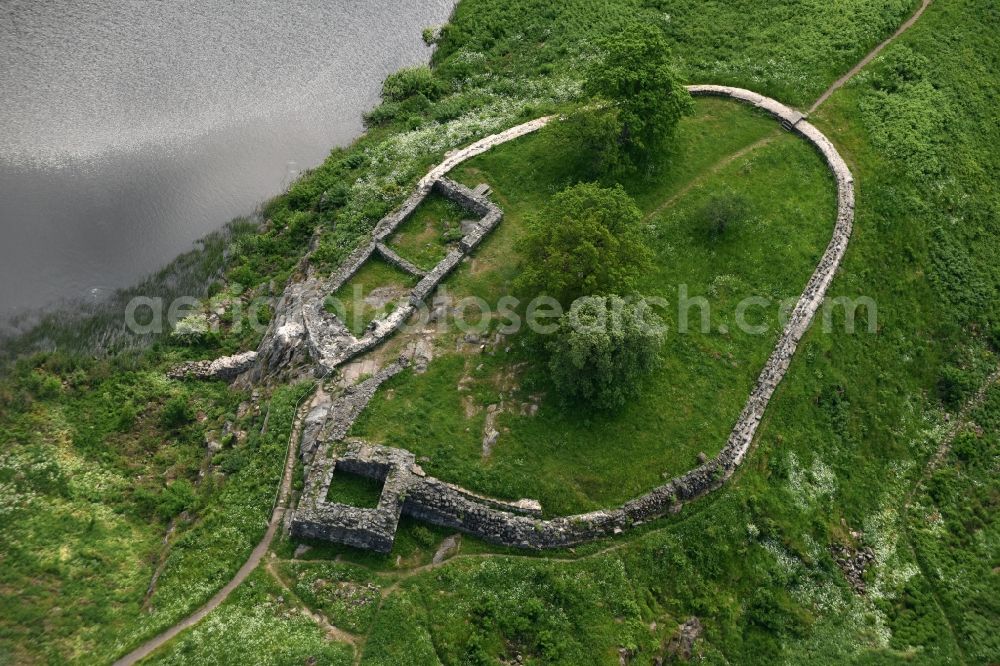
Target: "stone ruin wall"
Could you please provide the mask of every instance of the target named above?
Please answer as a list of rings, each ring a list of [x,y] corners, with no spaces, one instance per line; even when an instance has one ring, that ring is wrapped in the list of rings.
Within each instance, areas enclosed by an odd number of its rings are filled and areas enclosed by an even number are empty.
[[[397,476],[395,519],[403,513],[428,522],[468,533],[501,545],[538,549],[568,546],[611,535],[679,509],[684,504],[718,488],[731,477],[747,453],[770,398],[787,371],[798,344],[811,323],[846,251],[854,219],[853,175],[830,141],[798,111],[748,90],[723,86],[688,86],[692,95],[725,96],[767,111],[785,127],[807,139],[819,150],[834,175],[837,189],[837,216],[832,238],[799,299],[780,338],[765,365],[722,451],[712,459],[620,507],[548,520],[539,519],[536,512],[497,500],[489,500],[437,479],[410,471]],[[453,151],[419,183],[416,191],[406,202],[377,225],[371,241],[360,248],[327,280],[290,285],[283,299],[299,309],[301,316],[283,316],[272,337],[293,337],[299,325],[314,357],[330,370],[352,356],[372,348],[394,331],[500,220],[503,214],[493,203],[443,176],[456,165],[497,145],[544,127],[551,118],[542,118],[486,138],[462,150]],[[345,283],[434,188],[481,215],[480,225],[460,242],[459,247],[423,276],[411,293],[409,304],[382,322],[361,340],[344,340],[335,318],[322,311],[323,297]],[[391,548],[393,525],[369,514],[347,511],[304,507],[300,504],[293,526],[293,534],[341,541],[385,552]],[[336,433],[342,439],[362,407],[343,413]],[[277,356],[264,343],[259,358]],[[355,471],[371,473],[373,467],[355,464]],[[374,449],[408,454],[401,450],[367,446],[366,451]],[[405,456],[395,459],[398,466],[411,464]],[[336,460],[328,465],[331,476]],[[364,404],[371,398],[366,388]]]

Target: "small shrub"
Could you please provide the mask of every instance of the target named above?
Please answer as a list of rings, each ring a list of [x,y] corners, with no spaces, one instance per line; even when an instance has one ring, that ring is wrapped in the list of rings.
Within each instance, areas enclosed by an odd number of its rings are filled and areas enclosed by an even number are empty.
[[[127,432],[133,427],[137,419],[138,414],[134,404],[126,401],[118,411],[115,423],[115,429],[119,432]]]
[[[194,412],[185,395],[177,395],[167,401],[161,413],[161,425],[168,430],[174,430],[188,424],[194,420]]]
[[[418,545],[424,548],[431,548],[437,541],[435,534],[425,527],[420,525],[414,527],[412,534],[414,539]]]
[[[27,375],[25,384],[28,389],[37,399],[42,400],[50,399],[59,395],[62,387],[59,379],[53,375],[40,371],[33,371]]]
[[[400,102],[419,94],[432,101],[438,99],[445,93],[447,88],[445,84],[437,79],[427,65],[402,69],[388,76],[383,83],[382,92],[383,101],[392,102]]]
[[[156,505],[156,512],[163,520],[168,520],[182,512],[193,509],[196,503],[197,497],[194,487],[187,479],[178,479],[171,483],[161,492]]]
[[[938,394],[943,403],[950,409],[957,409],[976,388],[975,380],[968,372],[955,366],[945,366],[942,370],[937,383]]]
[[[192,313],[177,322],[171,334],[172,338],[178,342],[185,345],[195,345],[205,340],[210,331],[207,316],[203,313]]]
[[[696,215],[697,220],[710,237],[717,238],[723,236],[735,226],[745,221],[749,215],[749,203],[745,196],[731,191],[713,195],[701,208]]]
[[[238,473],[246,465],[248,458],[245,452],[241,449],[234,449],[224,455],[220,466],[221,470],[227,475],[232,475]]]
[[[343,206],[346,204],[350,191],[349,185],[342,181],[338,181],[324,192],[321,196],[318,203],[318,208],[320,212],[327,212]]]

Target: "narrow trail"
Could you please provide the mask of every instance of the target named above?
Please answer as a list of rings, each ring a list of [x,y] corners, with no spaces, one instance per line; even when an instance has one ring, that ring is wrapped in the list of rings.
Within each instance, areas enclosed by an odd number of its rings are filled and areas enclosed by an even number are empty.
[[[274,567],[275,560],[266,560],[264,567],[271,576],[300,607],[300,609],[326,633],[328,638],[340,642],[348,643],[357,649],[362,636],[347,631],[334,625],[323,615],[310,608],[299,596],[292,587]]]
[[[244,582],[262,561],[283,521],[289,500],[298,442],[305,414],[312,402],[308,400],[298,410],[289,443],[282,480],[266,533],[233,578],[204,605],[189,616],[114,662],[114,666],[130,666],[137,663],[188,628],[195,625],[227,599],[231,592]],[[538,560],[553,563],[571,563],[607,554],[630,545],[631,540],[625,540],[578,557],[543,557],[510,553],[482,553],[458,554],[441,562],[419,566],[400,574],[389,572],[376,572],[381,576],[397,576],[396,580],[382,591],[379,606],[409,578],[444,566],[458,560],[497,557]],[[812,114],[834,93],[854,77],[888,45],[915,24],[934,0],[922,0],[921,6],[889,37],[879,44],[846,73],[828,87],[807,111]],[[982,402],[988,389],[1000,379],[1000,369],[987,380],[976,396],[964,409],[930,461],[921,478],[907,496],[903,509],[904,517],[917,490],[946,456],[968,413]],[[741,157],[773,141],[780,134],[775,132],[722,158],[647,215],[646,220],[663,211],[706,179]],[[335,627],[302,603],[303,608],[332,638],[349,643],[355,648],[355,665],[361,661],[367,636],[351,634]],[[285,589],[291,590],[268,562],[265,567]],[[916,551],[907,536],[907,542],[916,561]],[[953,635],[954,629],[945,615]],[[323,390],[319,384],[317,393]]]
[[[963,662],[968,663],[958,633],[940,600],[937,588],[933,583],[934,578],[929,573],[920,559],[909,528],[910,509],[917,492],[923,487],[947,456],[956,437],[971,421],[972,412],[982,406],[990,389],[1000,382],[1000,368],[997,368],[983,383],[972,398],[967,401],[939,443],[935,452],[928,461],[920,477],[907,494],[900,513],[903,538],[914,562],[927,582],[934,602],[942,616]]]
[[[707,179],[716,174],[731,163],[757,149],[768,145],[781,135],[780,130],[776,130],[766,136],[733,152],[719,160],[686,184],[678,191],[666,199],[644,217],[644,221],[648,221],[669,207]]]
[[[172,540],[177,528],[179,520],[188,521],[188,512],[186,511],[172,518],[162,541],[162,546],[157,554],[156,565],[141,606],[142,611],[148,610],[151,600],[157,589],[159,579],[165,569],[170,551]],[[200,466],[198,478],[195,484],[196,489],[199,488],[209,469],[214,454],[208,449]]]
[[[157,588],[157,583],[165,568],[171,543],[171,538],[176,528],[177,522],[177,516],[171,520],[162,541],[162,545],[156,557],[156,565],[141,606],[141,611],[146,611],[153,596]]]
[[[276,533],[283,520],[291,490],[297,447],[305,414],[311,404],[312,400],[304,400],[297,412],[289,442],[282,479],[265,535],[255,547],[248,558],[230,581],[225,584],[210,600],[192,614],[114,662],[114,666],[130,666],[136,664],[188,628],[196,624],[225,601],[228,597],[256,568],[268,550]]]
[[[889,37],[879,44],[860,61],[846,73],[835,81],[813,104],[808,110],[809,115],[813,113],[834,93],[860,72],[866,66],[888,45],[913,26],[932,2],[934,0],[923,0],[921,5],[912,16],[908,19]]]
[[[1000,367],[987,377],[977,391],[966,403],[953,420],[950,427],[941,440],[936,451],[928,461],[921,476],[907,495],[903,507],[904,513],[908,511],[917,492],[924,485],[950,452],[951,446],[955,438],[970,421],[971,413],[983,404],[990,389],[1000,381]]]

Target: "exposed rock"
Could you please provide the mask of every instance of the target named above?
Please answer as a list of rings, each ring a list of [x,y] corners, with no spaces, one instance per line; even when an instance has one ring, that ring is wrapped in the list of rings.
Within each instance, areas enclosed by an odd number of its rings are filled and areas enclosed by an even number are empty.
[[[395,286],[386,286],[373,289],[364,297],[364,303],[376,309],[384,309],[391,303],[398,301],[406,294],[406,290]]]
[[[257,357],[257,351],[249,351],[238,354],[219,358],[210,361],[206,360],[183,363],[169,370],[167,376],[173,379],[196,379],[211,380],[220,379],[226,381],[231,381],[247,370],[255,361]]]
[[[866,568],[875,561],[875,553],[871,547],[866,546],[855,549],[849,546],[835,543],[831,545],[830,549],[835,561],[846,577],[857,594],[862,595],[866,594],[866,585],[864,581],[864,573]],[[862,535],[858,534],[857,539]]]
[[[526,513],[531,513],[541,515],[542,511],[542,505],[538,500],[532,499],[521,499],[509,504],[513,507],[517,508]]]
[[[470,419],[472,418],[481,411],[481,407],[475,399],[470,395],[464,395],[462,401],[465,419]]]
[[[502,405],[496,404],[492,404],[487,407],[487,411],[484,424],[482,444],[482,456],[484,459],[490,457],[493,447],[499,439],[500,433],[496,428],[496,421],[498,416],[503,410]]]
[[[412,344],[410,353],[411,355],[413,371],[417,374],[423,374],[427,369],[433,357],[433,346],[431,341],[427,337],[422,337]]]
[[[302,460],[305,464],[310,464],[315,454],[319,441],[320,434],[325,423],[331,406],[331,401],[324,401],[312,407],[304,419],[301,443],[299,452]]]
[[[676,633],[669,641],[666,647],[666,653],[679,660],[688,661],[691,659],[694,644],[703,632],[703,628],[698,617],[692,617],[681,625]]]
[[[492,452],[492,449],[498,440],[500,435],[499,431],[492,428],[487,428],[484,434],[482,442],[482,454],[483,458],[489,458]]]
[[[377,362],[371,358],[363,358],[344,365],[340,368],[339,382],[342,386],[347,387],[356,384],[362,377],[371,376],[379,370]]]
[[[432,559],[432,564],[438,564],[451,557],[458,552],[461,540],[461,535],[455,534],[445,538],[439,546]]]

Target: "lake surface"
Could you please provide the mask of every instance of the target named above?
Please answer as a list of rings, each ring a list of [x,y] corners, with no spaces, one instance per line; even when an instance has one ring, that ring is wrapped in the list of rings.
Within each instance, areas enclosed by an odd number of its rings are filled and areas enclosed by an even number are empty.
[[[97,298],[158,269],[201,237],[282,190],[300,170],[319,164],[332,147],[347,144],[362,131],[361,114],[376,104],[382,78],[398,68],[427,61],[431,52],[421,41],[421,29],[446,22],[454,0],[170,0],[2,0],[0,10],[0,318],[26,308],[40,308],[64,298]]]

